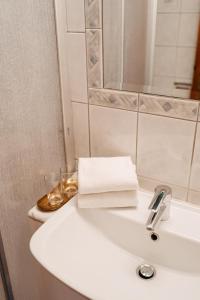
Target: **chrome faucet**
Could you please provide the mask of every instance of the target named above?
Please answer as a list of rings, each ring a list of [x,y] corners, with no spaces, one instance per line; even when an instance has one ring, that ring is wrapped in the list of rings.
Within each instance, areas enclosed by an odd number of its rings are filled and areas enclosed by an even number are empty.
[[[170,209],[170,204],[172,196],[172,192],[170,187],[164,185],[160,185],[155,188],[155,193],[153,198],[149,206],[149,208],[151,211],[148,219],[146,225],[146,229],[152,231],[156,230],[155,229],[155,228],[160,221],[165,221],[169,219]]]

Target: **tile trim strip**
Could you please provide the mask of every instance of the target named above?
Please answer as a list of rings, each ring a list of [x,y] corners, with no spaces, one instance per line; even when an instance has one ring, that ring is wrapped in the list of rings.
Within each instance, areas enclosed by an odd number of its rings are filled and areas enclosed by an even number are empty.
[[[199,102],[197,101],[186,100],[182,100],[174,98],[158,96],[149,95],[145,94],[140,94],[139,97],[139,112],[147,113],[157,115],[169,117],[194,121],[197,121],[198,114]]]
[[[146,94],[140,94],[132,92],[127,92],[115,90],[99,88],[89,88],[88,93],[89,100],[89,104],[121,109],[136,111],[139,111],[140,113],[144,113],[161,116],[193,121],[197,121],[198,115],[199,105],[199,101],[183,100],[168,97],[148,95]]]
[[[133,111],[138,111],[138,94],[136,93],[132,93],[119,91],[103,89],[89,89],[88,94],[89,100],[89,104],[97,105],[102,106],[113,108],[117,108],[122,109]]]

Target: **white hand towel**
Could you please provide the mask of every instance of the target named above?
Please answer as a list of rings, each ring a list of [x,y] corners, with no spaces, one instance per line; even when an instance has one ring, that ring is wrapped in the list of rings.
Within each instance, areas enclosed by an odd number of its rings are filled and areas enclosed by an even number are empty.
[[[132,162],[130,157],[100,157],[96,158],[95,157],[91,158],[79,158],[78,172],[79,192],[81,194],[101,193],[105,192],[118,191],[125,191],[136,190],[138,186],[138,182],[136,173],[136,169]]]
[[[137,206],[138,201],[137,198],[137,191],[120,191],[116,192],[111,192],[95,194],[83,195],[78,194],[78,207],[81,208],[102,208],[123,207],[133,207]]]

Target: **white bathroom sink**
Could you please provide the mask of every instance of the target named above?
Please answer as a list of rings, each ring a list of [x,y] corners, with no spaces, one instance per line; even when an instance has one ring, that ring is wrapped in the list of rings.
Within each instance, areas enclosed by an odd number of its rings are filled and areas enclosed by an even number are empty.
[[[35,258],[51,273],[67,285],[89,298],[96,300],[140,300],[190,299],[195,300],[200,299],[200,209],[173,201],[172,206],[170,220],[165,222],[161,222],[157,231],[159,238],[156,242],[151,240],[150,233],[144,228],[149,212],[147,208],[152,195],[139,192],[139,205],[137,209],[132,208],[122,209],[77,209],[75,198],[66,205],[44,224],[33,236],[30,243],[30,249]],[[153,265],[156,270],[156,274],[152,279],[146,280],[140,278],[136,272],[137,266],[144,262]]]

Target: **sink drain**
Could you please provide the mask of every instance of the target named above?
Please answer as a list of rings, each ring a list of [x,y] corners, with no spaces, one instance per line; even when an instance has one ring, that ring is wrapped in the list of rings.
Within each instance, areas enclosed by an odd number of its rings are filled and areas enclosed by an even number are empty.
[[[153,232],[150,234],[151,240],[156,241],[159,239],[159,235],[154,232]]]
[[[155,268],[151,265],[145,264],[143,264],[139,266],[138,267],[136,271],[140,278],[141,277],[143,279],[147,279],[145,280],[153,278],[155,276],[156,272]]]

